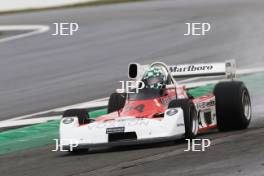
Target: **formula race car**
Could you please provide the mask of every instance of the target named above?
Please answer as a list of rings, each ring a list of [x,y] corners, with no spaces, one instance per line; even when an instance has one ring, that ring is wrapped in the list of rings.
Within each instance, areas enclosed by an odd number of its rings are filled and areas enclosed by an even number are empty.
[[[191,64],[185,65],[173,65],[169,66],[160,62],[156,62],[149,65],[142,65],[135,63],[129,64],[128,75],[129,79],[133,84],[132,88],[128,91],[118,89],[110,96],[108,105],[107,114],[94,118],[90,118],[88,110],[82,109],[71,109],[64,112],[60,125],[60,144],[63,149],[71,149],[74,143],[73,151],[99,146],[115,146],[137,144],[174,140],[181,138],[191,139],[195,137],[198,133],[218,128],[221,131],[225,131],[246,129],[250,122],[252,114],[250,96],[248,90],[242,81],[235,81],[235,61],[231,60],[224,63]],[[193,97],[189,92],[198,86],[185,84],[187,78],[194,80],[202,78],[217,78],[217,82],[214,87],[213,91],[199,97]]]

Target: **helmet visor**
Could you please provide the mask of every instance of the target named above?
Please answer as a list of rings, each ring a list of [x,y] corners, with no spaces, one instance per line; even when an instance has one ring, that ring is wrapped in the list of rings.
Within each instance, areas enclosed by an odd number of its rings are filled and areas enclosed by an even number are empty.
[[[158,76],[156,77],[152,77],[147,79],[147,84],[149,85],[153,85],[159,83],[163,82],[162,81],[162,76]]]

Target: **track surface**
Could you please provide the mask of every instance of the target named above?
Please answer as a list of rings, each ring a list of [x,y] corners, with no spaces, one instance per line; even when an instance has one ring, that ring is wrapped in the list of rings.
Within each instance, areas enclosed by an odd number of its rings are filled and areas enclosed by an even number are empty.
[[[263,37],[264,2],[260,1],[190,1],[186,2],[182,1],[161,0],[146,2],[86,8],[61,10],[0,16],[0,24],[45,24],[50,25],[54,22],[78,22],[81,27],[79,33],[70,37],[56,37],[49,35],[54,32],[54,28],[48,33],[0,44],[0,116],[1,120],[15,116],[89,100],[106,96],[114,90],[119,80],[126,79],[127,63],[132,62],[148,63],[162,57],[162,61],[169,63],[184,63],[222,61],[231,58],[236,58],[239,67],[251,67],[264,65],[263,48],[264,50]],[[89,154],[69,156],[63,153],[51,152],[52,146],[13,154],[0,157],[0,172],[4,175],[128,175],[227,175],[264,175],[264,139],[263,100],[263,90],[255,90],[252,94],[254,109],[253,123],[248,131],[210,134],[204,136],[212,139],[216,144],[205,152],[182,152],[187,146],[183,142],[173,146],[171,143],[140,148],[126,148],[95,152]],[[213,30],[206,36],[187,37],[183,35],[186,31],[186,22],[210,22]]]

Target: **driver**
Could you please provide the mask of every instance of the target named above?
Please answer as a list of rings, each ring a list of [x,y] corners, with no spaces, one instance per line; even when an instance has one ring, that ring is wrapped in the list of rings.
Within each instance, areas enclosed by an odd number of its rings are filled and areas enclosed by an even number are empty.
[[[165,75],[163,70],[161,69],[163,68],[157,67],[151,67],[150,69],[146,71],[144,75],[142,80],[145,84],[145,88],[148,88],[161,89],[165,87],[167,78],[166,79],[166,75]]]

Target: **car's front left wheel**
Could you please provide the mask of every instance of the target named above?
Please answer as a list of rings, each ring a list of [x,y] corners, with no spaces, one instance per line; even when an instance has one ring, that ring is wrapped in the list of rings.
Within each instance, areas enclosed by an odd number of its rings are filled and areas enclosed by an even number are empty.
[[[78,119],[79,125],[89,124],[87,123],[89,123],[91,119],[90,119],[88,111],[85,109],[70,109],[65,111],[64,110],[63,117],[63,118],[72,117],[77,117]]]

